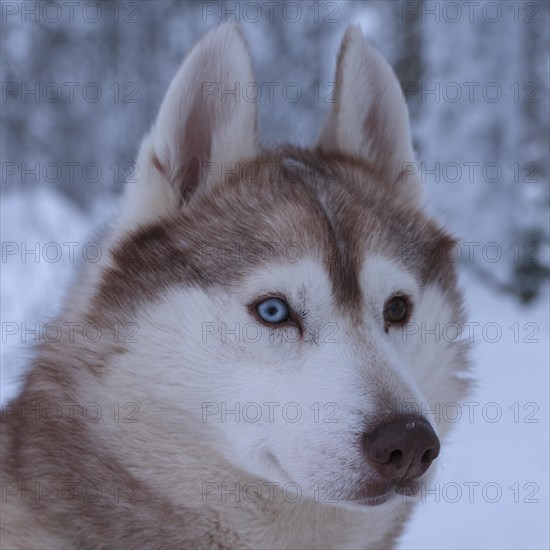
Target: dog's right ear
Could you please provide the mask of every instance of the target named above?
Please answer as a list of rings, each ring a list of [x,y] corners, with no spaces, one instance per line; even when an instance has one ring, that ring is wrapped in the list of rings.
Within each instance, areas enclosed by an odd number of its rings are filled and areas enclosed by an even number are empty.
[[[137,161],[137,182],[127,184],[122,215],[118,222],[118,228],[125,231],[157,220],[178,211],[197,196],[206,192],[221,179],[226,168],[231,170],[236,162],[255,156],[258,149],[256,104],[240,98],[240,89],[246,84],[254,81],[251,59],[243,36],[237,25],[229,22],[206,34],[186,57],[168,89],[153,127],[142,143]]]

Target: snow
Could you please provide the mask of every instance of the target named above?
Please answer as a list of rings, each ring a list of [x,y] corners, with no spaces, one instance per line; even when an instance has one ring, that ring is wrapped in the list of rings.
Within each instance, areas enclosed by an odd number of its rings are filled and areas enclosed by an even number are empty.
[[[448,408],[447,415],[452,418],[462,414],[440,456],[437,481],[428,487],[398,548],[455,549],[550,548],[548,522],[549,512],[549,347],[548,294],[526,309],[513,300],[483,286],[478,279],[463,273],[461,285],[466,291],[470,323],[479,323],[474,331],[473,368],[477,382],[475,391],[459,407]],[[497,323],[502,331],[501,339],[497,339],[497,332],[490,323]],[[485,339],[482,332],[484,326],[486,330]]]
[[[91,205],[88,212],[82,211],[72,202],[53,190],[46,188],[38,188],[31,193],[16,191],[2,194],[1,213],[2,256],[1,299],[0,311],[2,324],[1,367],[1,378],[0,398],[3,403],[12,398],[17,390],[17,381],[26,364],[32,351],[32,345],[44,329],[45,324],[52,320],[79,263],[95,260],[97,249],[95,235],[99,227],[105,223],[114,206],[112,202],[103,201]]]
[[[399,549],[420,548],[488,548],[549,548],[548,524],[549,510],[549,452],[548,445],[549,421],[549,329],[547,293],[529,307],[520,306],[512,297],[494,292],[463,268],[461,284],[465,291],[470,313],[474,341],[472,366],[478,386],[468,400],[439,413],[454,418],[460,411],[462,415],[438,459],[439,466],[436,484],[428,486],[399,545]],[[40,242],[40,261],[34,261],[34,255],[28,255],[26,263],[21,261],[21,252],[3,256],[2,299],[2,402],[9,400],[17,391],[16,377],[23,369],[34,338],[33,333],[8,335],[8,323],[26,323],[32,329],[37,321],[46,322],[55,311],[76,266],[65,249],[58,262],[45,261],[42,255],[48,242],[75,242],[75,260],[86,243],[92,242],[95,230],[113,210],[105,204],[91,209],[92,213],[85,214],[53,191],[41,190],[32,194],[16,193],[5,194],[2,203],[2,230],[4,243]],[[497,339],[495,324],[502,329],[501,337]]]

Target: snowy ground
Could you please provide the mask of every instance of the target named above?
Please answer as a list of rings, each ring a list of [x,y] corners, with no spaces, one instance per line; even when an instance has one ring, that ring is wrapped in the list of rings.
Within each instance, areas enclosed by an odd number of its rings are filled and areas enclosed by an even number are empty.
[[[549,512],[549,327],[547,294],[530,308],[522,308],[508,297],[490,291],[478,280],[463,272],[462,277],[469,307],[475,339],[474,364],[478,387],[467,402],[440,412],[450,417],[462,415],[440,458],[438,485],[429,486],[400,544],[400,548],[545,549],[550,547],[548,522]],[[56,247],[44,248],[45,243],[77,243],[72,247],[76,255],[81,254],[86,244],[93,241],[90,231],[96,224],[63,199],[44,190],[32,195],[29,201],[24,201],[21,195],[3,195],[2,200],[2,403],[14,395],[16,388],[14,377],[21,369],[34,335],[21,333],[21,322],[26,321],[29,329],[37,322],[47,320],[56,307],[75,265],[68,253],[69,246],[64,244],[59,261],[45,261],[42,252],[56,259]],[[41,243],[39,262],[32,254],[21,255],[22,242]],[[94,209],[94,220],[105,220],[110,214],[104,204]],[[497,339],[496,326],[500,327],[502,334]]]
[[[508,298],[486,289],[479,281],[464,275],[462,285],[466,291],[470,322],[480,323],[475,332],[474,369],[478,384],[472,396],[458,407],[449,408],[445,413],[450,418],[462,414],[439,460],[438,483],[428,487],[412,521],[401,542],[400,548],[447,549],[550,549],[549,530],[549,344],[548,297],[541,298],[532,308],[522,308]],[[496,328],[488,323],[497,323],[503,332],[497,342]]]

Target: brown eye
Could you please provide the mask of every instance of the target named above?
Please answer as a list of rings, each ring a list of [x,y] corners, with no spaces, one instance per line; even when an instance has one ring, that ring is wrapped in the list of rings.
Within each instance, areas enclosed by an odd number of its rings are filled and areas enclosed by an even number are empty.
[[[403,296],[393,296],[386,304],[384,310],[384,319],[387,324],[404,324],[408,320],[410,311],[408,300]]]

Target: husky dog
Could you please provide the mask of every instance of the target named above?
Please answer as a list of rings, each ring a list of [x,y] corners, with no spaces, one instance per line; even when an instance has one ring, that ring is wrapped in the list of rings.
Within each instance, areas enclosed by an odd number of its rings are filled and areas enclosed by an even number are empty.
[[[335,80],[336,99],[315,147],[308,149],[286,146],[266,152],[258,143],[256,104],[229,92],[254,81],[249,53],[239,27],[228,23],[207,34],[186,57],[169,88],[157,118],[137,155],[139,183],[128,184],[120,213],[105,244],[107,260],[86,267],[72,290],[59,317],[60,337],[40,344],[19,397],[2,410],[2,546],[6,548],[381,548],[393,546],[424,482],[428,484],[448,425],[429,411],[461,399],[468,386],[467,348],[464,342],[430,336],[429,330],[463,322],[462,304],[448,250],[455,242],[422,211],[422,187],[410,168],[414,160],[407,111],[397,79],[384,59],[366,43],[358,27],[348,28],[338,55]]]

